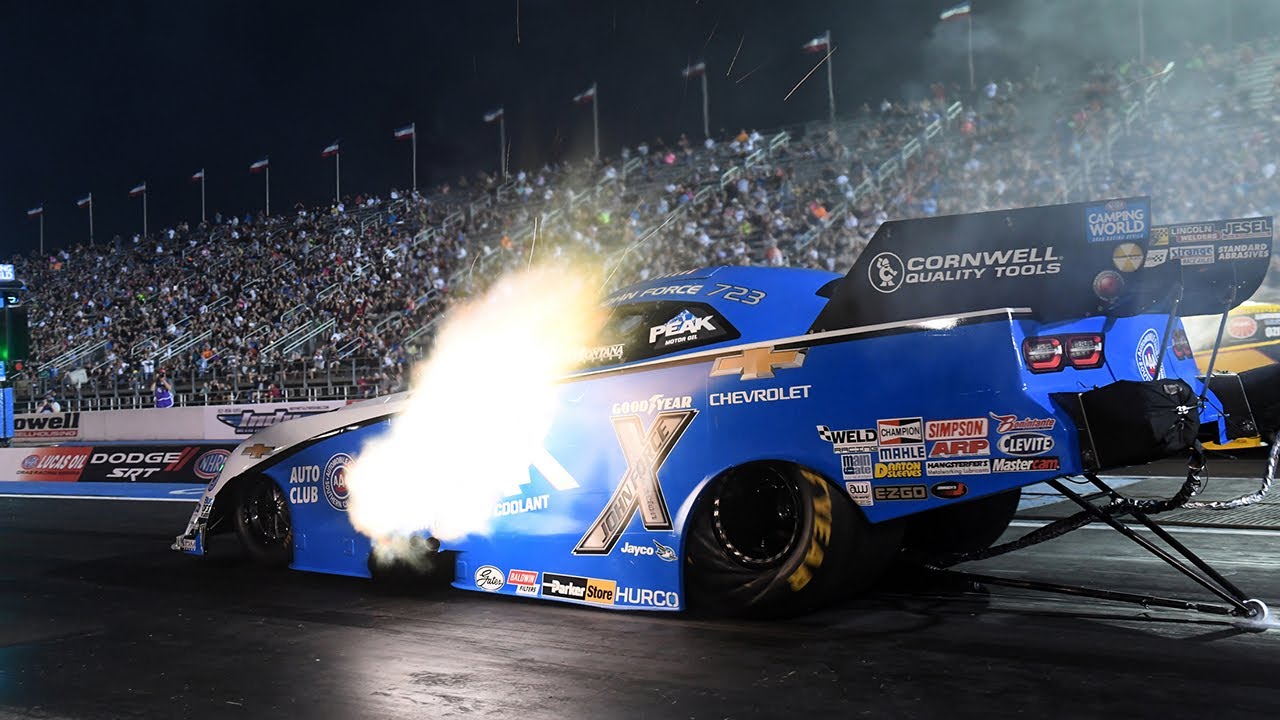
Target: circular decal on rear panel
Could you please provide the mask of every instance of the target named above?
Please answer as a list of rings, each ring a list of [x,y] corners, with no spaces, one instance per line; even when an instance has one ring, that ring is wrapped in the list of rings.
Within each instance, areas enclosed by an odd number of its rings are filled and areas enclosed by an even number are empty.
[[[349,493],[346,481],[346,469],[353,459],[350,455],[343,453],[338,453],[329,460],[325,467],[322,485],[326,499],[335,510],[346,511],[349,498]]]
[[[1158,335],[1154,329],[1148,329],[1141,336],[1135,352],[1135,360],[1139,376],[1144,380],[1150,381],[1156,379],[1156,369],[1158,365],[1159,347]],[[1164,367],[1160,366],[1159,379],[1166,376]]]
[[[881,252],[874,257],[868,267],[869,279],[873,287],[878,291],[884,293],[891,293],[897,290],[904,282],[904,265],[901,259],[895,254],[891,252]]]
[[[1227,330],[1230,337],[1241,340],[1247,339],[1252,337],[1256,334],[1258,326],[1256,320],[1248,316],[1237,316],[1231,318],[1228,323]]]
[[[1132,272],[1136,271],[1142,267],[1144,258],[1144,253],[1141,247],[1134,243],[1122,243],[1117,246],[1113,252],[1113,261],[1117,269],[1122,272]]]

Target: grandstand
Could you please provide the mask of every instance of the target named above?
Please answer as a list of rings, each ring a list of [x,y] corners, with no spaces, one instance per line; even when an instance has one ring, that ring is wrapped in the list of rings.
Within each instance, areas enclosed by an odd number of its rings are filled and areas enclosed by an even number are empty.
[[[30,410],[50,392],[68,409],[149,407],[151,382],[161,368],[174,380],[177,404],[357,398],[398,391],[451,299],[475,292],[504,270],[526,263],[536,237],[538,257],[588,253],[616,272],[612,286],[698,265],[765,263],[842,270],[850,266],[880,223],[890,218],[969,212],[1107,196],[1151,194],[1159,222],[1273,213],[1280,204],[1274,145],[1277,52],[1269,42],[1217,52],[1208,47],[1175,62],[1133,63],[1082,77],[992,81],[971,97],[936,86],[931,99],[866,106],[831,129],[824,123],[761,133],[746,130],[713,142],[643,143],[610,160],[519,172],[505,182],[484,174],[423,194],[353,195],[337,206],[305,209],[279,217],[222,218],[96,247],[76,246],[45,257],[14,258],[31,290],[32,360],[16,377],[20,407]]]

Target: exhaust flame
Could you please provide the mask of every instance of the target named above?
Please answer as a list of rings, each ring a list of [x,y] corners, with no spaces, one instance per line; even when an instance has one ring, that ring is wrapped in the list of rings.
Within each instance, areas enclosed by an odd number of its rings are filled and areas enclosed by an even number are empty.
[[[415,371],[412,398],[386,435],[367,445],[348,469],[349,515],[356,529],[374,539],[383,553],[395,555],[406,537],[421,531],[445,541],[488,533],[496,504],[528,481],[529,466],[546,454],[542,445],[554,418],[557,381],[578,362],[582,348],[591,343],[603,319],[594,285],[582,273],[563,268],[536,268],[506,276],[483,296],[454,308],[444,321],[431,354]],[[500,427],[500,441],[493,440]]]

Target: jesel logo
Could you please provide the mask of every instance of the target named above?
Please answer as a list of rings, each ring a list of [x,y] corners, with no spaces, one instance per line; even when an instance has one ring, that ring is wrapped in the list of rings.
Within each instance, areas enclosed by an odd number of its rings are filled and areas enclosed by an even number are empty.
[[[669,531],[674,526],[656,474],[697,414],[696,410],[659,413],[646,432],[640,417],[632,414],[611,419],[628,467],[618,486],[598,516],[572,551],[577,555],[608,555],[614,548],[632,517],[639,511],[645,529],[651,531]]]

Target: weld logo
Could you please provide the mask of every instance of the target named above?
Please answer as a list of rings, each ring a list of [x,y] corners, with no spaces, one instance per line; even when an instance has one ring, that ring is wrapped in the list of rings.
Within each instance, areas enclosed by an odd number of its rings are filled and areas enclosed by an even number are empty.
[[[632,517],[638,512],[647,531],[670,531],[674,527],[657,475],[658,471],[696,416],[697,410],[659,413],[646,432],[641,418],[635,414],[612,418],[612,424],[628,465],[619,484],[601,512],[574,548],[574,555],[608,555],[614,548]]]
[[[821,440],[832,444],[834,453],[853,452],[863,450],[873,450],[877,444],[877,432],[873,429],[868,428],[862,429],[848,429],[834,430],[824,425],[817,425],[816,429]]]

